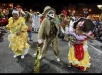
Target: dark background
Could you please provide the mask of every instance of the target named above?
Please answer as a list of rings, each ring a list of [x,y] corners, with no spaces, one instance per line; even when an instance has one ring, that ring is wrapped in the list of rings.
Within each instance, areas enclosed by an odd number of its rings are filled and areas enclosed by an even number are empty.
[[[82,8],[91,8],[92,10],[91,14],[92,13],[94,12],[94,14],[99,14],[101,12],[100,9],[97,8],[98,3],[99,4],[102,4],[102,0],[93,0],[95,1],[91,0],[0,0],[0,3],[8,2],[9,3],[14,3],[16,7],[16,5],[21,5],[23,9],[25,9],[29,11],[31,9],[35,10],[33,11],[37,10],[41,12],[42,13],[45,6],[50,6],[56,9],[58,14],[59,13],[64,9],[67,9],[68,7],[72,7],[72,9],[74,5],[76,11],[77,10],[78,10]]]
[[[23,9],[25,9],[29,11],[29,9],[31,9],[35,11],[38,11],[42,13],[44,8],[46,7],[44,6],[50,6],[56,9],[58,14],[64,9],[68,10],[66,9],[71,8],[75,8],[75,10],[77,10],[81,9],[82,10],[84,8],[89,8],[93,10],[89,13],[91,13],[94,14],[92,13],[97,14],[99,14],[101,12],[100,9],[98,9],[97,5],[102,3],[70,3],[66,2],[65,4],[65,2],[61,3],[53,2],[55,3],[51,2],[47,3],[42,2],[44,3],[40,2],[39,3],[37,2],[33,3],[35,2],[30,2],[28,3],[17,3],[14,5],[18,4],[21,5]]]

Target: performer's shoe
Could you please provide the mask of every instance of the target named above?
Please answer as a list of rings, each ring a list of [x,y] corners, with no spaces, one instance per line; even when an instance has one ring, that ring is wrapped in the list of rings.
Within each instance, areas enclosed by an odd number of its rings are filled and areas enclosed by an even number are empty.
[[[73,66],[72,65],[70,62],[68,65],[69,68]]]
[[[42,55],[40,55],[39,58],[40,60],[42,57]]]
[[[34,41],[32,39],[28,41]]]
[[[24,57],[24,55],[22,55],[21,58],[22,60]]]
[[[60,62],[60,58],[58,57],[56,57],[58,62],[59,60]]]
[[[33,56],[36,56],[36,53],[34,53]]]
[[[39,59],[46,58],[44,56],[40,55],[39,58]]]
[[[78,68],[83,72],[88,72],[88,68],[85,69],[85,67],[81,66]]]
[[[18,56],[14,55],[14,59],[15,58]]]

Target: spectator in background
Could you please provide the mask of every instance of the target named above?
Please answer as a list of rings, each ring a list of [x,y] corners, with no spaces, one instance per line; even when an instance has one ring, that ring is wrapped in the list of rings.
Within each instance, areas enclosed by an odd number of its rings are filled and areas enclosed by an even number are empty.
[[[25,16],[25,12],[21,9],[21,11],[19,11],[19,15],[20,17],[24,17]]]
[[[33,16],[33,21],[32,26],[34,30],[34,32],[38,32],[40,25],[40,18],[37,13],[36,11],[35,11],[32,16]]]
[[[99,20],[97,18],[95,23],[96,27],[100,24]]]
[[[102,13],[99,18],[99,20],[102,24]]]
[[[8,19],[13,16],[12,13],[12,9],[9,9],[8,18]]]
[[[40,19],[40,24],[41,24],[44,18],[44,15],[42,14],[39,15]]]
[[[3,42],[3,38],[4,40],[3,35],[1,29],[0,30],[0,42]]]
[[[30,41],[32,41],[32,24],[33,20],[31,14],[28,12],[26,12],[25,20],[27,27],[28,25],[28,31],[27,29],[29,40]]]
[[[8,19],[8,15],[9,11],[7,10],[5,10],[4,15],[6,19]]]
[[[99,25],[98,28],[98,39],[102,39],[101,36],[102,38],[102,25]]]
[[[4,16],[3,11],[2,13],[2,8],[0,8],[0,18],[3,18]]]
[[[0,20],[1,20],[3,20],[1,19],[5,16],[4,15],[2,11],[2,8],[0,8]],[[4,41],[3,40],[1,29],[0,27],[0,42]],[[0,22],[0,24],[3,22],[1,21]]]

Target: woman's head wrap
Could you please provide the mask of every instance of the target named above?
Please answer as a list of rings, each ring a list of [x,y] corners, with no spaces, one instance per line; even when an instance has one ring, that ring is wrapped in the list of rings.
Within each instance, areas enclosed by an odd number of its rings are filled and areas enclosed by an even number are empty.
[[[15,10],[14,11],[13,9],[12,14],[18,14],[19,16],[19,11]]]

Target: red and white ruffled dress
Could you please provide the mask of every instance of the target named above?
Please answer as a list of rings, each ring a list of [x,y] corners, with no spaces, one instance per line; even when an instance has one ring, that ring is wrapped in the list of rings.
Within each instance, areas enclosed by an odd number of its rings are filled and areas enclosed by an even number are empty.
[[[69,47],[68,52],[69,50],[68,54],[68,58],[69,62],[70,63],[74,66],[78,68],[79,68],[81,69],[79,70],[86,71],[87,68],[90,68],[91,63],[90,62],[90,58],[91,58],[88,52],[88,47],[87,42],[88,38],[84,35],[79,35],[74,32],[69,33],[73,35],[74,35],[78,41],[83,42],[83,44],[77,44],[71,45],[70,42],[68,43]],[[93,35],[92,32],[88,32],[87,34],[91,36]]]

